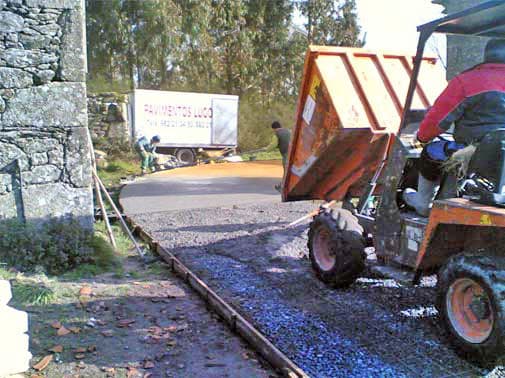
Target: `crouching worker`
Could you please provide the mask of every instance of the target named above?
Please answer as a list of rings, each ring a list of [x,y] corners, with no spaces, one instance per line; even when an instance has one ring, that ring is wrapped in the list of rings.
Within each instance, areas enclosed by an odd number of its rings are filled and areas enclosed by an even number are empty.
[[[428,216],[433,201],[438,191],[443,169],[443,165],[455,152],[468,146],[478,144],[485,135],[492,131],[505,127],[505,40],[493,39],[486,44],[484,56],[484,62],[460,74],[452,79],[429,111],[421,124],[417,134],[417,140],[424,145],[419,164],[419,173],[418,190],[408,189],[403,193],[403,198],[407,205],[423,216]],[[454,142],[441,140],[433,141],[439,135],[448,131],[454,122]]]
[[[135,149],[139,155],[141,162],[141,166],[142,174],[146,174],[149,168],[152,172],[156,171],[156,167],[158,162],[158,158],[156,152],[156,147],[160,142],[160,138],[157,134],[150,139],[149,141],[145,136],[140,138],[135,145]]]

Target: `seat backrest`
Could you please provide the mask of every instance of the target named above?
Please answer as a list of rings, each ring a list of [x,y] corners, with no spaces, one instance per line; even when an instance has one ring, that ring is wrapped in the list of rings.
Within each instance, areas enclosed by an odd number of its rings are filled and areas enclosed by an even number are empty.
[[[490,132],[485,136],[477,147],[468,167],[468,177],[472,178],[477,185],[478,198],[475,201],[487,204],[500,206],[505,205],[505,128]]]

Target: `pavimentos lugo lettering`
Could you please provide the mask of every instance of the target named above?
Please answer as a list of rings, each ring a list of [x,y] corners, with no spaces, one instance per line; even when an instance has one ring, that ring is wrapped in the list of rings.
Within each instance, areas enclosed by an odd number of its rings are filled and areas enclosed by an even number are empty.
[[[144,104],[144,112],[150,115],[159,116],[175,117],[200,118],[212,118],[212,108],[208,107],[195,107],[190,105],[186,106],[179,105],[155,104]]]

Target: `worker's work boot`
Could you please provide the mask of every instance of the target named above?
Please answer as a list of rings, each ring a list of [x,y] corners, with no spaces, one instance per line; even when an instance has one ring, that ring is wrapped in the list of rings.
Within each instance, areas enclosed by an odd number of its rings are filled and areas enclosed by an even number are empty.
[[[418,185],[418,189],[416,192],[414,189],[408,188],[403,192],[403,198],[406,204],[410,207],[416,210],[418,214],[424,217],[428,217],[431,209],[432,203],[439,189],[440,181],[432,181],[428,180],[419,173]]]

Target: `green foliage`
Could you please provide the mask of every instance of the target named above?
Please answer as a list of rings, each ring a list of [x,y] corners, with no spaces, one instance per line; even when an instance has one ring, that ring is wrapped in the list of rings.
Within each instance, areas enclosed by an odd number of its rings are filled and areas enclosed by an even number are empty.
[[[1,264],[0,265],[0,279],[5,280],[10,280],[14,278],[16,274],[15,272],[9,271],[6,267],[7,264],[3,263]]]
[[[289,127],[294,121],[296,101],[303,69],[305,51],[310,43],[350,46],[361,46],[354,0],[228,0],[224,1],[206,0],[147,0],[143,1],[123,0],[86,0],[89,91],[101,92],[112,90],[126,91],[136,88],[232,94],[240,95],[239,126],[239,146],[243,150],[264,146],[271,140],[267,124],[276,118]],[[124,147],[95,141],[95,146],[114,156],[123,156],[129,152]],[[293,24],[293,14],[296,6],[307,19],[306,32]]]
[[[129,237],[125,234],[121,227],[118,223],[113,223],[115,224],[110,224],[115,237],[117,248],[116,252],[120,255],[124,256],[130,250],[134,247],[133,243]],[[108,240],[108,238],[105,224],[102,220],[95,223],[95,235],[103,240]],[[110,244],[106,241],[106,245],[110,247]]]
[[[111,143],[110,139],[103,137],[101,138],[97,138],[93,140],[93,144],[96,149],[103,151],[107,154],[108,158],[112,158],[112,159],[121,157],[121,159],[136,159],[138,155],[135,151],[131,143],[127,141],[120,142],[115,140],[114,143]]]
[[[105,186],[118,185],[120,182],[121,178],[140,174],[140,163],[136,160],[130,160],[116,159],[109,162],[107,166],[103,168],[98,168],[98,174]]]
[[[247,153],[240,155],[244,161],[250,161],[259,160],[257,161],[266,160],[280,160],[283,158],[278,150],[269,152],[263,151],[255,153]]]
[[[14,300],[18,303],[33,305],[45,305],[54,301],[57,297],[55,292],[43,282],[37,282],[29,280],[16,280],[13,284],[12,288]]]
[[[276,120],[280,122],[283,127],[292,128],[294,121],[296,110],[296,105],[294,101],[278,101],[266,104],[261,103],[249,98],[241,99],[239,117],[239,144],[241,151],[245,152],[269,145],[274,135],[271,128],[272,122]]]
[[[308,33],[307,38],[310,44],[329,45],[357,47],[361,47],[363,43],[359,38],[360,28],[357,21],[356,7],[355,0],[307,0],[298,2],[298,6],[303,16],[305,16],[307,21],[305,26]]]
[[[89,278],[113,270],[121,269],[120,259],[118,255],[106,238],[104,222],[98,222],[95,226],[95,234],[90,245],[93,249],[92,263],[83,264],[65,274],[61,277],[67,280],[76,280],[84,278]],[[119,235],[116,231],[115,236]],[[116,238],[116,240],[121,240],[120,238]]]
[[[42,270],[52,275],[57,275],[72,269],[81,264],[92,261],[92,233],[84,228],[75,220],[62,221],[52,220],[41,225],[25,224],[16,220],[8,220],[0,223],[0,261],[21,271],[31,271]]]

